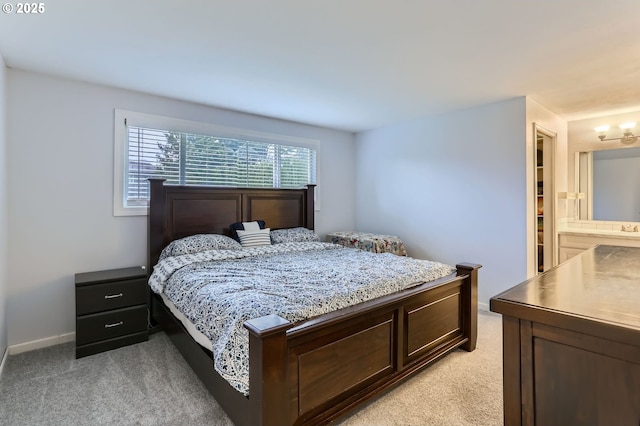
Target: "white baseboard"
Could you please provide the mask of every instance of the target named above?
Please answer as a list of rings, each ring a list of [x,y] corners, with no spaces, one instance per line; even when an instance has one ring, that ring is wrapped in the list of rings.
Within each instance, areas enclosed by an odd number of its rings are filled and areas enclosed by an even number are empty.
[[[5,348],[2,358],[2,359],[0,362],[0,379],[1,379],[6,360],[8,356],[9,352],[8,346],[7,348]]]
[[[20,344],[10,345],[7,352],[11,355],[19,354],[20,353],[43,348],[59,344],[70,342],[75,340],[75,332],[71,332],[73,333],[69,333],[51,337],[37,340]]]
[[[490,311],[490,305],[487,303],[482,302],[478,302],[478,308],[479,310],[488,311],[486,312]]]

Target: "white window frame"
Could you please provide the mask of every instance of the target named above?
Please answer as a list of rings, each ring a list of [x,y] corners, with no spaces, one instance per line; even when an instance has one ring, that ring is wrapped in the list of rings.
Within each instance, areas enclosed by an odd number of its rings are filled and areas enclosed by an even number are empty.
[[[209,123],[186,120],[119,109],[114,109],[114,177],[113,200],[113,216],[133,216],[148,215],[149,206],[125,206],[124,200],[125,188],[125,168],[127,164],[127,153],[128,141],[127,126],[135,126],[169,130],[177,132],[181,132],[215,136],[222,138],[228,138],[292,146],[296,146],[314,149],[316,153],[316,164],[315,171],[316,175],[315,210],[319,210],[319,186],[320,142],[316,140],[286,135],[261,132],[251,130],[221,126]]]

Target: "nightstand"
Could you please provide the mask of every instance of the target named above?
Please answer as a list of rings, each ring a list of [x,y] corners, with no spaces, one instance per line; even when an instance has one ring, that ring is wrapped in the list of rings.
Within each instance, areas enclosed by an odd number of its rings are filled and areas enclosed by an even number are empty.
[[[82,357],[128,345],[148,340],[148,299],[147,270],[142,267],[125,268],[75,274],[76,324],[76,358]]]

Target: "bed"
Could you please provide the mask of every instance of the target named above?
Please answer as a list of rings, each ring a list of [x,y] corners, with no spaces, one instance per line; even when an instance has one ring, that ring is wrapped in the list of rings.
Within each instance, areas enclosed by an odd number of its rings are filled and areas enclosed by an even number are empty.
[[[480,265],[460,263],[451,274],[399,291],[315,316],[307,320],[292,322],[278,315],[270,314],[250,319],[243,323],[248,335],[248,392],[242,392],[215,370],[212,349],[197,342],[172,306],[156,292],[151,292],[151,321],[163,329],[217,401],[236,425],[276,425],[325,424],[335,420],[456,349],[475,350],[477,334],[477,275]],[[162,179],[151,179],[148,239],[149,271],[157,264],[162,252],[172,241],[198,234],[229,234],[231,223],[263,220],[271,229],[304,228],[314,230],[314,185],[301,189],[248,189],[166,185]],[[341,246],[341,250],[358,251]]]

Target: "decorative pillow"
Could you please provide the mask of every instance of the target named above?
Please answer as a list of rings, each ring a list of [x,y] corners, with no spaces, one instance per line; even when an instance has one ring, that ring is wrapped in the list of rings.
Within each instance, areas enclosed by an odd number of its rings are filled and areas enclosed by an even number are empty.
[[[241,241],[240,240],[237,233],[238,230],[245,230],[244,223],[253,224],[248,226],[252,229],[256,229],[254,224],[257,224],[259,229],[264,229],[266,225],[264,220],[257,220],[252,222],[238,222],[234,223],[229,226],[230,232],[231,237],[237,241]]]
[[[295,228],[290,228],[274,230],[271,233],[271,238],[272,244],[284,243],[291,242],[297,242],[320,241],[319,236],[312,230],[302,227],[297,227]]]
[[[172,241],[170,244],[165,247],[161,253],[159,260],[172,256],[177,256],[187,254],[191,254],[209,250],[237,250],[243,248],[238,242],[227,236],[219,234],[198,234]]]
[[[270,228],[263,228],[265,229],[251,230],[236,230],[240,240],[242,247],[251,247],[267,245],[271,245],[270,232]]]

